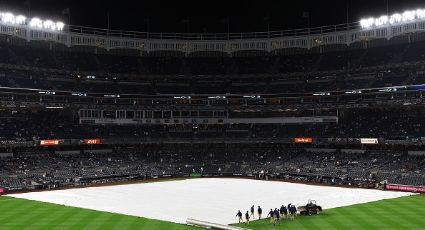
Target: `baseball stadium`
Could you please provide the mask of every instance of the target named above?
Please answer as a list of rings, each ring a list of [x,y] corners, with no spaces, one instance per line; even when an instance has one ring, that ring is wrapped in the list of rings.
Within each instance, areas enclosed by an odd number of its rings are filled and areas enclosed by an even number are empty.
[[[237,230],[300,229],[425,229],[425,144],[425,5],[420,1],[351,1],[311,3],[305,0],[292,3],[264,2],[229,3],[209,2],[197,6],[187,3],[144,2],[141,6],[133,2],[33,1],[0,1],[0,230],[124,229],[175,230],[210,229]]]

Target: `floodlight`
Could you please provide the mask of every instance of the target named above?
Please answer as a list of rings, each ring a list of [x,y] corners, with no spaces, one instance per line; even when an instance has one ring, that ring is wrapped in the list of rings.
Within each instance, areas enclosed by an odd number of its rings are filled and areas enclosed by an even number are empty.
[[[402,20],[402,15],[400,14],[393,14],[392,16],[391,14],[390,21],[389,19],[390,24],[400,23]]]
[[[54,22],[51,20],[46,20],[44,21],[38,18],[32,18],[29,24],[32,27],[40,28],[49,30],[58,31],[62,31],[65,25],[61,22]]]
[[[53,29],[54,31],[55,27],[55,23],[54,25],[53,21],[49,20],[45,20],[43,23],[43,28],[48,29]]]
[[[32,28],[33,27],[42,28],[43,27],[43,23],[41,19],[37,18],[32,18],[29,24]]]
[[[8,13],[3,13],[2,16],[2,21],[6,23],[14,24],[15,22],[15,17],[12,13],[6,12]]]
[[[7,24],[27,25],[33,28],[43,29],[55,31],[61,31],[64,29],[65,25],[64,23],[59,21],[55,22],[51,20],[41,20],[40,18],[36,17],[32,18],[29,20],[24,16],[22,15],[18,15],[16,17],[13,13],[7,12],[0,12],[0,22]]]
[[[416,12],[416,17],[419,19],[424,19],[425,17],[425,10],[423,9],[417,9]]]
[[[16,24],[22,25],[25,24],[26,21],[26,17],[22,15],[17,15],[19,16],[16,16],[15,20]]]
[[[61,31],[64,29],[65,24],[62,22],[57,22],[56,25],[56,30]]]
[[[412,21],[415,19],[416,12],[414,11],[405,11],[402,15],[402,20],[403,22]]]
[[[375,20],[375,25],[377,26],[381,26],[387,24],[389,20],[388,16],[382,16],[376,19]]]
[[[364,19],[360,21],[360,23],[363,29],[364,28],[369,28],[373,26],[375,20],[373,19],[375,18],[367,18],[369,19]]]
[[[419,19],[425,19],[425,9],[418,9],[416,10],[406,11],[400,14],[401,13],[396,13],[390,16],[386,15],[387,16],[382,16],[378,18],[367,18],[360,20],[360,24],[362,28],[367,29],[367,28],[383,26],[387,25],[400,24],[398,23],[412,22]]]

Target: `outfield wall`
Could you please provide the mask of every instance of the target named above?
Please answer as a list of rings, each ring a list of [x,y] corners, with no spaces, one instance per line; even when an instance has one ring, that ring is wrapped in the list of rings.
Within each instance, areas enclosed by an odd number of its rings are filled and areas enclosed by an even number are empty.
[[[385,187],[386,190],[399,191],[408,192],[421,193],[425,193],[425,187],[421,186],[417,186],[401,185],[391,184],[387,184]]]

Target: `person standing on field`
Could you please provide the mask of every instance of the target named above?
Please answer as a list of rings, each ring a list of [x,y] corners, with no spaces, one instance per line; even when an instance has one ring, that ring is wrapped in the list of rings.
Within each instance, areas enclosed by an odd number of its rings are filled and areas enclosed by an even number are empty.
[[[243,222],[242,216],[242,212],[239,210],[236,215],[237,218],[238,216],[238,220],[240,224],[242,220]]]
[[[260,221],[261,219],[262,213],[262,209],[259,205],[258,208],[258,210],[257,210],[259,218]]]
[[[247,210],[245,214],[245,218],[246,220],[245,225],[249,225],[250,216],[248,211]]]

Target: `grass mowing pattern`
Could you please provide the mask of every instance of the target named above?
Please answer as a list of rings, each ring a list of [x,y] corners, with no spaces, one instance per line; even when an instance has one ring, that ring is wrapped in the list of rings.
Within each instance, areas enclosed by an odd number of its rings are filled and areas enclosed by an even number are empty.
[[[48,230],[52,229],[63,230],[83,229],[92,230],[98,229],[101,230],[115,230],[138,229],[161,230],[165,229],[170,230],[193,230],[198,228],[167,222],[136,217],[90,210],[40,202],[6,197],[0,197],[0,229],[3,230]]]
[[[294,221],[283,221],[280,226],[273,227],[273,225],[269,223],[269,219],[265,220],[251,222],[247,228],[254,230],[277,229],[294,229],[301,230],[305,229],[324,230],[330,230],[369,229],[373,230],[382,229],[388,230],[393,229],[425,229],[425,196],[418,195],[416,196],[405,197],[394,199],[384,200],[365,204],[361,204],[326,210],[319,215],[313,216],[298,216]],[[245,227],[244,223],[236,226]]]
[[[0,197],[0,229],[3,230],[27,229],[34,230],[40,229],[45,230],[56,229],[60,230],[71,229],[86,229],[90,230],[95,229],[103,230],[116,229],[123,230],[127,229],[170,230],[192,230],[197,228],[166,222],[136,217],[89,210],[39,202],[7,197]],[[285,221],[279,226],[273,227],[268,220],[256,221],[250,223],[249,228],[253,230],[278,229],[295,229],[300,230],[305,229],[324,230],[341,229],[345,230],[352,229],[425,229],[425,196],[413,196],[368,203],[326,210],[317,216],[299,216],[293,221]],[[244,227],[243,223],[240,226]]]

